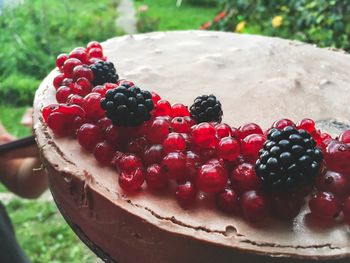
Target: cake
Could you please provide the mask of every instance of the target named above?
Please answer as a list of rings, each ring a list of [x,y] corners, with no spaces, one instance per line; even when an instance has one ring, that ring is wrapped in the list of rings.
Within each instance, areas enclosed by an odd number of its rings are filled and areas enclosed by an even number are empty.
[[[254,226],[238,216],[221,212],[216,209],[211,196],[200,197],[200,203],[188,209],[181,208],[169,191],[163,191],[155,194],[144,186],[142,190],[133,194],[123,191],[118,183],[118,174],[113,168],[99,165],[92,154],[82,149],[74,138],[55,136],[42,117],[43,107],[56,102],[56,90],[52,83],[59,72],[56,68],[43,81],[36,93],[34,104],[34,130],[44,164],[48,172],[51,192],[59,209],[69,224],[86,244],[107,262],[131,263],[137,262],[150,263],[192,262],[315,262],[321,260],[328,262],[348,262],[350,255],[350,238],[348,226],[342,222],[326,227],[315,226],[307,222],[308,206],[304,206],[300,213],[291,221],[282,221],[269,218],[263,226]],[[318,127],[335,136],[348,127],[350,78],[348,72],[350,62],[348,54],[320,48],[299,42],[251,35],[200,31],[181,31],[177,32],[158,32],[112,38],[102,43],[105,56],[115,64],[121,78],[131,80],[143,89],[156,92],[164,99],[189,105],[201,94],[215,94],[222,104],[223,122],[236,127],[248,122],[257,123],[267,130],[275,120],[286,118],[297,121],[307,117],[315,119]]]

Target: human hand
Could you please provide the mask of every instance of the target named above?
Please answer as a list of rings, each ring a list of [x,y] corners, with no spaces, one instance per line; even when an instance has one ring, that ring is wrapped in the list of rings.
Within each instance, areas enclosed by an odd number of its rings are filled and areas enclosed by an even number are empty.
[[[32,116],[33,112],[33,108],[28,108],[22,117],[21,122],[21,124],[30,128],[32,128],[33,122]]]

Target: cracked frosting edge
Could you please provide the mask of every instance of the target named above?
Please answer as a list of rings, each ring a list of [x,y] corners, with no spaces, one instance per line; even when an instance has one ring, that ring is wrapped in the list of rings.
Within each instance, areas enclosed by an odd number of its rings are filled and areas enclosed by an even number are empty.
[[[35,110],[34,115],[35,124],[34,128],[39,146],[42,148],[43,157],[47,166],[50,166],[55,177],[63,179],[68,185],[75,180],[85,182],[77,202],[71,199],[70,203],[75,204],[77,210],[81,209],[89,215],[87,218],[92,221],[103,221],[103,217],[97,214],[101,211],[95,211],[93,203],[97,200],[89,200],[87,192],[92,192],[95,198],[107,200],[117,207],[120,212],[128,214],[140,220],[145,224],[149,224],[169,235],[179,235],[186,239],[195,240],[200,245],[204,243],[230,248],[234,250],[240,250],[275,256],[328,259],[326,258],[339,258],[349,256],[349,242],[337,245],[331,237],[328,242],[304,245],[299,244],[293,245],[286,244],[284,240],[277,240],[284,236],[280,233],[272,233],[276,238],[276,242],[267,242],[262,239],[256,238],[255,232],[262,231],[248,226],[242,231],[240,225],[248,225],[238,218],[228,217],[216,211],[211,215],[217,220],[224,218],[225,224],[211,224],[206,221],[208,214],[201,217],[206,224],[198,224],[198,214],[205,211],[197,207],[194,211],[196,216],[194,221],[187,217],[191,217],[191,211],[184,211],[173,203],[173,198],[168,196],[162,196],[165,200],[164,207],[148,206],[143,202],[147,199],[159,199],[159,195],[155,197],[147,192],[134,196],[128,197],[121,191],[117,184],[117,172],[110,173],[104,168],[99,167],[92,156],[83,152],[75,140],[55,138],[40,118],[40,110],[42,106],[54,101],[52,82],[53,76],[58,73],[53,71],[43,82],[37,92],[34,106]],[[100,182],[100,178],[104,175],[98,175],[82,169],[80,160],[84,160],[99,171],[108,174],[105,184]],[[163,208],[168,206],[173,209],[170,214],[162,216]],[[53,184],[51,189],[54,195],[56,190],[60,191]],[[212,209],[212,207],[204,207],[204,210]],[[87,176],[95,180],[86,180]],[[250,233],[246,233],[246,229],[251,229]],[[117,222],[119,215],[114,218]],[[140,36],[147,38],[147,34]],[[106,185],[106,181],[112,184]],[[74,190],[71,195],[75,196]],[[109,220],[113,219],[106,215]],[[337,230],[332,229],[330,233]],[[121,41],[119,37],[116,41]],[[341,230],[346,232],[345,228]],[[182,218],[184,213],[186,216]]]

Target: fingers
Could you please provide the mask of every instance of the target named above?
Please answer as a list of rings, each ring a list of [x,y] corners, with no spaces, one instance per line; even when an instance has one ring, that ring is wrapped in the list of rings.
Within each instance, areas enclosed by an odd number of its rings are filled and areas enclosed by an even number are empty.
[[[26,126],[31,128],[33,124],[32,116],[33,112],[33,108],[28,108],[22,117],[21,122],[22,125]]]

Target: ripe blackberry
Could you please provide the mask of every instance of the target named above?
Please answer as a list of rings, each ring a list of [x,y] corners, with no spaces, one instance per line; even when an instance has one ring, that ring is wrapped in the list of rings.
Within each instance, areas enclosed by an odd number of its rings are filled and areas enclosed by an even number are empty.
[[[116,83],[119,78],[113,63],[108,61],[99,61],[90,66],[90,69],[93,71],[94,77],[92,82],[94,86],[99,85],[101,85],[108,82],[112,83]]]
[[[269,191],[280,192],[286,191],[291,192],[298,190],[304,186],[312,184],[315,178],[319,173],[323,157],[321,150],[316,147],[316,142],[309,133],[304,130],[298,130],[292,126],[288,126],[281,130],[276,128],[271,129],[268,134],[267,139],[259,153],[259,158],[256,163],[255,169],[256,169],[257,176],[261,178],[264,188]]]
[[[194,104],[190,107],[190,112],[191,116],[195,119],[197,123],[208,122],[221,122],[223,113],[222,110],[220,101],[216,99],[217,98],[213,95],[203,95],[198,97],[194,100]]]
[[[102,109],[106,110],[106,116],[111,119],[113,124],[117,126],[133,127],[141,125],[145,121],[149,120],[151,116],[150,112],[154,109],[154,104],[152,100],[152,96],[150,92],[141,90],[139,87],[135,86],[128,88],[124,86],[120,86],[118,87],[107,91],[105,97],[100,102]]]

